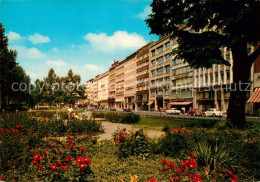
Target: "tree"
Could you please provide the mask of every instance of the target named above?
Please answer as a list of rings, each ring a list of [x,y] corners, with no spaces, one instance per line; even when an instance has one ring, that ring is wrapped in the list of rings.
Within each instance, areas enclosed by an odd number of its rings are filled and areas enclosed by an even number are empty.
[[[80,91],[79,84],[81,80],[81,77],[79,75],[72,73],[74,72],[70,69],[67,74],[67,75],[64,80],[65,82],[64,97],[64,101],[71,106],[75,104],[75,103],[80,97],[79,93],[81,93]]]
[[[55,103],[55,86],[57,82],[57,75],[56,75],[54,70],[52,67],[48,72],[48,76],[44,78],[44,79],[43,83],[44,81],[43,96],[44,100],[48,103],[50,108],[51,108],[52,104]]]
[[[151,5],[152,7],[152,13],[146,21],[151,30],[151,34],[156,34],[161,36],[172,33],[172,38],[176,38],[179,46],[174,52],[178,58],[183,59],[187,62],[194,68],[204,67],[208,68],[214,64],[230,64],[222,57],[220,49],[225,47],[232,52],[233,60],[233,83],[229,103],[227,120],[235,127],[242,128],[245,126],[245,114],[246,94],[245,90],[248,84],[250,75],[250,70],[253,63],[260,54],[260,46],[252,53],[248,53],[248,46],[256,46],[260,39],[260,2],[255,0],[241,0],[237,1],[231,0],[154,0]],[[184,25],[186,28],[179,28]],[[234,89],[239,87],[240,85],[241,89]]]
[[[30,96],[28,92],[28,85],[30,85],[30,79],[21,66],[20,67],[16,61],[17,53],[17,51],[8,49],[8,39],[6,35],[4,34],[5,30],[3,25],[4,24],[0,23],[0,85],[1,105],[1,109],[2,109],[6,110],[8,105],[12,104],[13,105],[17,105],[28,104],[30,99]],[[23,91],[16,89],[16,92],[13,88],[13,84],[16,83],[18,84],[22,82],[26,84],[26,89]]]

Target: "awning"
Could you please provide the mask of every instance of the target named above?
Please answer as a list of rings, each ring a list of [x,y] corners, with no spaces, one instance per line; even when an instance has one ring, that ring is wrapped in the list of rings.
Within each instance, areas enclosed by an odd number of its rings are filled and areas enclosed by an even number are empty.
[[[250,103],[260,103],[260,88],[256,88],[254,92],[250,98],[249,98],[247,102]]]
[[[149,102],[147,105],[151,105],[155,102],[153,101],[154,100],[150,101]]]
[[[169,105],[188,105],[192,103],[193,102],[170,102]]]

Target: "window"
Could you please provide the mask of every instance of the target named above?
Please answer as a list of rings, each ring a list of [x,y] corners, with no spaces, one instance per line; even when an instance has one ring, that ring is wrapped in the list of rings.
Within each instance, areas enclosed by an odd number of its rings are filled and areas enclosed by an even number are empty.
[[[152,56],[155,56],[155,50],[150,51],[152,52]]]
[[[151,82],[152,86],[155,86],[155,82],[156,84],[155,80],[152,80]]]
[[[223,83],[224,81],[224,72],[221,72],[221,79]]]
[[[166,61],[170,61],[170,54],[166,54],[168,55],[165,55],[166,59]]]
[[[157,85],[159,86],[163,84],[163,78],[155,80],[157,81]]]
[[[155,77],[155,70],[153,70],[151,72],[153,77],[154,75]]]
[[[227,74],[227,80],[230,80],[230,72],[229,71],[225,74]]]
[[[170,91],[168,90],[166,90],[165,93],[165,95],[169,96],[170,95]]]
[[[155,92],[154,90],[151,94],[154,98],[155,95]]]
[[[161,46],[157,48],[158,55],[159,54],[163,52],[163,46]]]
[[[165,67],[166,73],[170,73],[170,65],[169,65]]]
[[[165,80],[165,82],[169,84],[170,82],[170,77],[166,77]]]
[[[158,96],[162,96],[163,95],[163,91],[158,91],[157,94]]]
[[[177,75],[176,74],[176,69],[174,69],[173,72],[173,76]]]
[[[166,50],[170,49],[170,42],[168,42],[164,45],[166,45]]]
[[[173,80],[172,82],[173,86],[176,86],[176,80]]]
[[[172,63],[173,61],[173,65],[176,65],[176,59],[173,59]]]
[[[218,83],[218,73],[217,75],[216,73],[215,78],[216,83]]]
[[[162,64],[163,62],[163,56],[157,59],[158,60],[158,64]]]
[[[154,65],[155,67],[155,60],[153,60],[151,62],[153,67]]]
[[[163,68],[162,67],[157,69],[157,74],[160,75],[163,73]]]

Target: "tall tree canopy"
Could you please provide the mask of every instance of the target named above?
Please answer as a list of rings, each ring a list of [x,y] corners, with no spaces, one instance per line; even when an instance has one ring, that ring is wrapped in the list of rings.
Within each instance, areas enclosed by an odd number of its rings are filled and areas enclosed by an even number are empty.
[[[7,109],[7,106],[12,105],[10,104],[14,105],[29,104],[30,100],[30,97],[28,89],[30,84],[30,79],[21,66],[20,67],[16,61],[17,53],[17,52],[8,48],[8,39],[6,35],[5,34],[5,30],[3,25],[0,21],[0,92],[1,98],[0,96],[1,104],[1,109]],[[19,84],[23,82],[25,85],[26,83],[26,88],[22,90],[20,89],[13,89],[12,86],[15,82]]]
[[[175,52],[178,58],[183,59],[187,62],[194,68],[204,67],[208,68],[215,64],[230,64],[223,58],[220,49],[225,47],[232,51],[233,63],[233,88],[238,87],[239,83],[242,89],[235,89],[231,92],[228,110],[228,115],[227,119],[235,126],[241,128],[245,126],[245,115],[246,93],[243,89],[248,85],[240,83],[249,83],[250,69],[253,63],[260,54],[260,46],[252,53],[248,53],[248,46],[256,46],[260,39],[260,1],[254,0],[240,0],[236,1],[232,0],[154,0],[151,5],[152,9],[152,13],[146,21],[151,30],[151,33],[163,36],[167,34],[172,34],[172,38],[176,38],[179,45]],[[181,28],[184,24],[186,28]]]

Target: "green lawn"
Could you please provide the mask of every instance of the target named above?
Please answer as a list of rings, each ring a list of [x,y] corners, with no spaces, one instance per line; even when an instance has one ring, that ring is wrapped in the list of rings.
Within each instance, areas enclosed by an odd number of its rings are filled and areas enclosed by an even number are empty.
[[[161,131],[165,125],[166,124],[171,128],[175,128],[182,127],[188,124],[189,123],[191,123],[191,121],[183,121],[182,119],[170,118],[151,118],[141,117],[141,119],[138,123],[134,123],[133,125],[138,128],[143,129],[150,129],[157,130]]]

